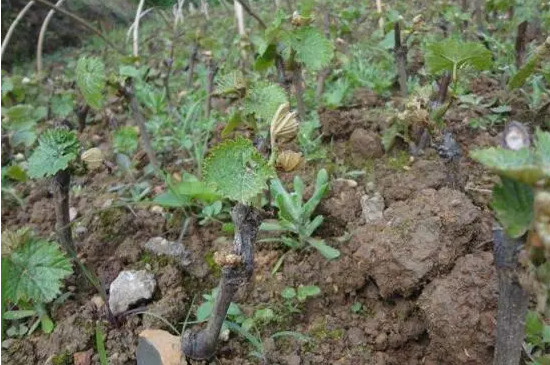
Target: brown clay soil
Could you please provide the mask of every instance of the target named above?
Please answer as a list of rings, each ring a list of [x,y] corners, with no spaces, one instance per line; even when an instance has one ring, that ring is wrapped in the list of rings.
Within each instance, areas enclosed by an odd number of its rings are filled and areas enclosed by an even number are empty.
[[[421,157],[398,164],[400,148],[386,156],[381,149],[379,134],[387,121],[382,102],[368,93],[355,108],[320,112],[322,130],[329,153],[329,160],[303,166],[296,172],[309,184],[319,168],[326,167],[332,175],[331,190],[318,209],[326,218],[317,234],[342,252],[339,260],[327,261],[314,251],[290,252],[280,270],[274,276],[270,272],[285,248],[263,243],[256,248],[256,266],[252,284],[237,301],[246,314],[263,307],[269,307],[280,313],[284,307],[280,293],[285,286],[318,285],[323,294],[306,302],[299,314],[285,314],[277,323],[264,328],[264,344],[269,364],[399,364],[490,364],[492,357],[496,309],[496,284],[491,247],[491,214],[486,205],[492,180],[466,156],[469,149],[496,143],[498,131],[471,133],[467,126],[467,110],[450,110],[449,118],[463,151],[458,184],[449,180],[445,163],[431,148]],[[143,245],[150,237],[161,236],[171,240],[177,239],[182,225],[182,217],[159,212],[149,206],[124,206],[108,188],[121,183],[121,178],[105,171],[73,182],[82,189],[72,195],[72,205],[78,213],[75,233],[80,259],[96,271],[106,289],[122,269],[147,268],[155,274],[158,286],[152,301],[144,309],[160,315],[180,329],[194,296],[199,304],[201,295],[216,286],[219,273],[206,259],[232,239],[216,225],[203,227],[194,222],[182,241],[192,253],[192,264],[184,270],[170,260],[154,258],[144,252]],[[95,348],[95,322],[107,319],[101,299],[81,275],[72,275],[64,290],[72,293],[71,297],[51,314],[57,326],[50,336],[37,333],[30,337],[16,340],[3,352],[2,363],[17,365],[53,363],[72,364],[74,354],[93,350],[92,364],[99,364]],[[37,183],[20,187],[28,202],[24,207],[2,206],[2,222],[5,227],[31,226],[41,236],[52,236],[54,222],[52,197],[47,184]],[[147,328],[169,329],[163,322],[147,315],[130,315],[113,324],[104,323],[110,365],[134,364],[138,333]],[[259,362],[248,355],[252,348],[242,337],[232,334],[228,340],[220,344],[215,364],[254,364]],[[383,217],[367,224],[362,214],[361,197],[380,193],[384,201]],[[310,336],[312,341],[304,343],[290,338],[269,340],[267,335],[277,330],[296,331]],[[353,181],[337,177],[341,164],[365,169],[367,174]],[[98,127],[92,125],[86,133],[101,147],[105,141]],[[361,303],[361,311],[351,311],[354,303]]]

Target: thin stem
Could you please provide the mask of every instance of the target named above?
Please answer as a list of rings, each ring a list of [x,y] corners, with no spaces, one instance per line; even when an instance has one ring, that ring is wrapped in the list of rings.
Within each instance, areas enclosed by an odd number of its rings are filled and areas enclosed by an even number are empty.
[[[41,27],[38,39],[37,46],[37,73],[40,75],[42,72],[43,66],[42,62],[43,44],[46,31],[50,21],[54,14],[56,10],[50,10],[47,15]],[[54,5],[57,7],[61,6],[65,0],[60,0]]]
[[[94,33],[98,36],[109,46],[114,50],[120,54],[124,56],[124,52],[117,47],[109,40],[102,34],[102,32],[95,28],[88,22],[80,17],[67,10],[60,8],[46,0],[34,0],[37,2],[44,5],[49,8],[58,12],[66,16],[79,23],[86,28]]]
[[[18,24],[35,2],[36,1],[29,1],[25,6],[18,14],[15,19],[11,24],[9,28],[4,37],[4,39],[1,46],[0,57],[1,58],[3,58],[4,53],[16,27]]]
[[[151,143],[150,137],[147,130],[146,125],[146,121],[144,115],[140,112],[139,104],[135,95],[133,84],[131,79],[125,89],[125,93],[130,103],[130,109],[135,121],[137,124],[140,131],[140,134],[144,149],[148,157],[151,164],[154,168],[157,173],[160,171],[160,166],[157,159]]]
[[[139,45],[138,41],[139,37],[139,27],[140,15],[142,11],[144,3],[145,0],[140,0],[136,13],[135,22],[134,20],[133,28],[134,26],[133,33],[133,56],[138,58],[139,54]]]
[[[263,30],[267,29],[267,27],[263,20],[251,9],[247,1],[245,0],[235,0],[235,1],[239,2],[247,13],[251,16],[257,20],[260,26]]]

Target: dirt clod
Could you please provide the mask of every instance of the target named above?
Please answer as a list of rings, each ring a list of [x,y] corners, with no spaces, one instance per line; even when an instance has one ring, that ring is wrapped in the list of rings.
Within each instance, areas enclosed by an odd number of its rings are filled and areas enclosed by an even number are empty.
[[[456,258],[465,252],[477,228],[477,221],[480,214],[478,210],[465,195],[457,191],[444,188],[440,190],[426,189],[407,201],[393,203],[384,213],[384,219],[380,224],[366,226],[357,231],[354,240],[358,247],[354,255],[365,275],[373,277],[380,290],[380,294],[387,298],[394,294],[411,295],[419,286],[428,281],[440,272],[450,268]]]
[[[428,327],[428,332],[431,340],[428,347],[429,359],[435,363],[470,364],[490,364],[492,360],[496,310],[496,275],[494,267],[492,254],[487,252],[466,255],[459,259],[451,273],[445,277],[435,280],[425,288],[419,300],[419,304],[425,315]]]

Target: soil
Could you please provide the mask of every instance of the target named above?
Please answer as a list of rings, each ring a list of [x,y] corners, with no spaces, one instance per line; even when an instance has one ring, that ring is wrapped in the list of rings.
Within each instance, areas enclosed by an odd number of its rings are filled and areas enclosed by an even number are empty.
[[[303,164],[298,171],[308,187],[305,196],[310,195],[317,168],[332,165],[361,166],[367,174],[356,179],[332,178],[330,192],[315,212],[324,215],[325,221],[315,234],[341,251],[340,259],[328,261],[315,251],[287,252],[283,265],[274,276],[270,272],[285,250],[279,246],[263,243],[256,246],[253,282],[236,300],[246,314],[251,314],[255,309],[268,307],[280,314],[278,321],[260,329],[268,362],[275,364],[400,364],[489,364],[491,359],[496,311],[496,288],[490,243],[492,218],[487,206],[492,178],[466,157],[461,158],[459,173],[462,183],[457,186],[449,183],[446,163],[430,148],[420,157],[410,161],[405,149],[382,155],[378,137],[387,122],[387,116],[377,108],[384,102],[367,93],[354,108],[321,111],[320,116],[324,139],[331,152],[321,165]],[[144,243],[153,236],[177,241],[183,222],[181,216],[146,205],[123,204],[111,188],[127,182],[115,173],[104,171],[92,177],[74,180],[71,203],[78,213],[75,234],[80,259],[96,272],[106,290],[120,271],[126,269],[146,269],[154,272],[158,285],[152,301],[138,309],[162,316],[179,330],[194,300],[196,305],[202,302],[202,296],[217,285],[220,269],[213,263],[212,254],[230,243],[231,237],[216,224],[201,226],[194,220],[181,241],[192,254],[190,266],[184,268],[168,258],[154,256],[143,249]],[[147,314],[130,314],[109,323],[100,297],[77,271],[63,289],[74,293],[51,315],[57,326],[50,336],[36,332],[32,336],[12,341],[3,352],[2,364],[72,364],[74,354],[79,359],[93,350],[91,364],[100,364],[95,349],[95,323],[101,323],[106,334],[106,348],[110,365],[135,364],[135,353],[139,331],[149,328],[172,330],[164,321]],[[29,202],[22,207],[2,206],[2,224],[12,228],[30,225],[41,236],[52,237],[54,221],[48,183],[29,183],[19,188]],[[450,111],[453,126],[465,157],[469,149],[494,144],[498,139],[498,130],[476,134],[467,132],[467,121],[457,108]],[[241,337],[233,334],[219,345],[216,364],[259,364],[249,353],[253,348]],[[322,294],[303,303],[298,313],[287,313],[280,292],[284,287],[303,285],[319,285]],[[361,196],[379,192],[384,200],[383,219],[366,225],[361,213]],[[269,339],[267,334],[282,330],[299,332],[312,338],[308,343],[290,338]],[[99,134],[98,142],[108,140],[95,125],[89,135]],[[292,174],[283,174],[281,179],[290,185]],[[152,184],[162,189],[162,184],[155,180]],[[364,140],[377,146],[363,146]]]

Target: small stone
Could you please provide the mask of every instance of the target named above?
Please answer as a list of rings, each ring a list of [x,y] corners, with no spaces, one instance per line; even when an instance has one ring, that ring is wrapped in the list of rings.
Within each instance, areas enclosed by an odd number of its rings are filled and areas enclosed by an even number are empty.
[[[108,208],[113,204],[113,200],[112,199],[108,199],[103,203],[102,208],[104,209]]]
[[[72,221],[77,217],[78,213],[77,209],[75,207],[71,207],[69,210],[69,220]]]
[[[348,341],[350,345],[355,346],[364,345],[366,342],[366,337],[364,333],[361,329],[357,327],[353,327],[348,330],[347,335]]]
[[[286,357],[286,364],[289,365],[300,365],[301,363],[301,357],[295,354],[294,355],[290,355]]]
[[[187,267],[191,262],[191,254],[185,247],[182,243],[178,242],[169,241],[162,237],[154,237],[145,242],[145,249],[149,251],[158,255],[163,255],[167,256],[172,257],[176,260],[181,267]]]
[[[152,206],[150,210],[153,213],[159,214],[163,214],[164,211],[162,207],[160,206],[154,205],[156,206]]]
[[[148,329],[143,331],[139,334],[139,338],[136,355],[137,365],[186,365],[187,363],[186,359],[182,355],[180,347],[180,338],[162,330],[152,330]]]
[[[229,339],[230,334],[230,330],[228,329],[224,329],[226,330],[221,331],[219,336],[219,340],[221,340],[223,342],[227,342]]]
[[[351,179],[347,179],[339,178],[335,180],[335,183],[341,184],[341,186],[344,186],[348,188],[353,188],[357,187],[358,184],[357,181]]]
[[[91,301],[97,309],[98,309],[102,308],[105,304],[105,303],[103,299],[100,295],[94,295],[91,299]]]
[[[91,365],[92,363],[93,349],[88,349],[90,350],[74,353],[73,355],[73,359],[74,365]]]
[[[131,305],[143,300],[150,299],[152,296],[156,286],[156,282],[153,274],[143,270],[138,271],[132,270],[120,272],[116,279],[111,283],[110,287],[109,306],[114,315],[119,314],[127,310]]]
[[[383,156],[384,152],[380,137],[377,133],[368,131],[362,128],[358,128],[353,131],[350,137],[349,142],[351,152],[353,159],[365,159],[378,158]]]
[[[82,236],[86,234],[87,232],[88,231],[86,226],[79,225],[75,227],[74,232],[77,236]]]
[[[365,222],[367,224],[373,223],[382,219],[383,219],[383,212],[385,207],[383,198],[380,193],[376,192],[372,196],[366,195],[362,196],[360,201],[362,209],[362,215]]]
[[[25,160],[25,158],[24,154],[20,153],[17,153],[14,157],[15,161],[20,162]]]
[[[378,350],[385,350],[387,345],[387,337],[386,333],[382,332],[383,333],[378,334],[376,338],[375,339],[375,349]]]
[[[13,344],[13,343],[17,340],[10,338],[3,341],[2,340],[1,347],[4,349],[9,349]]]

